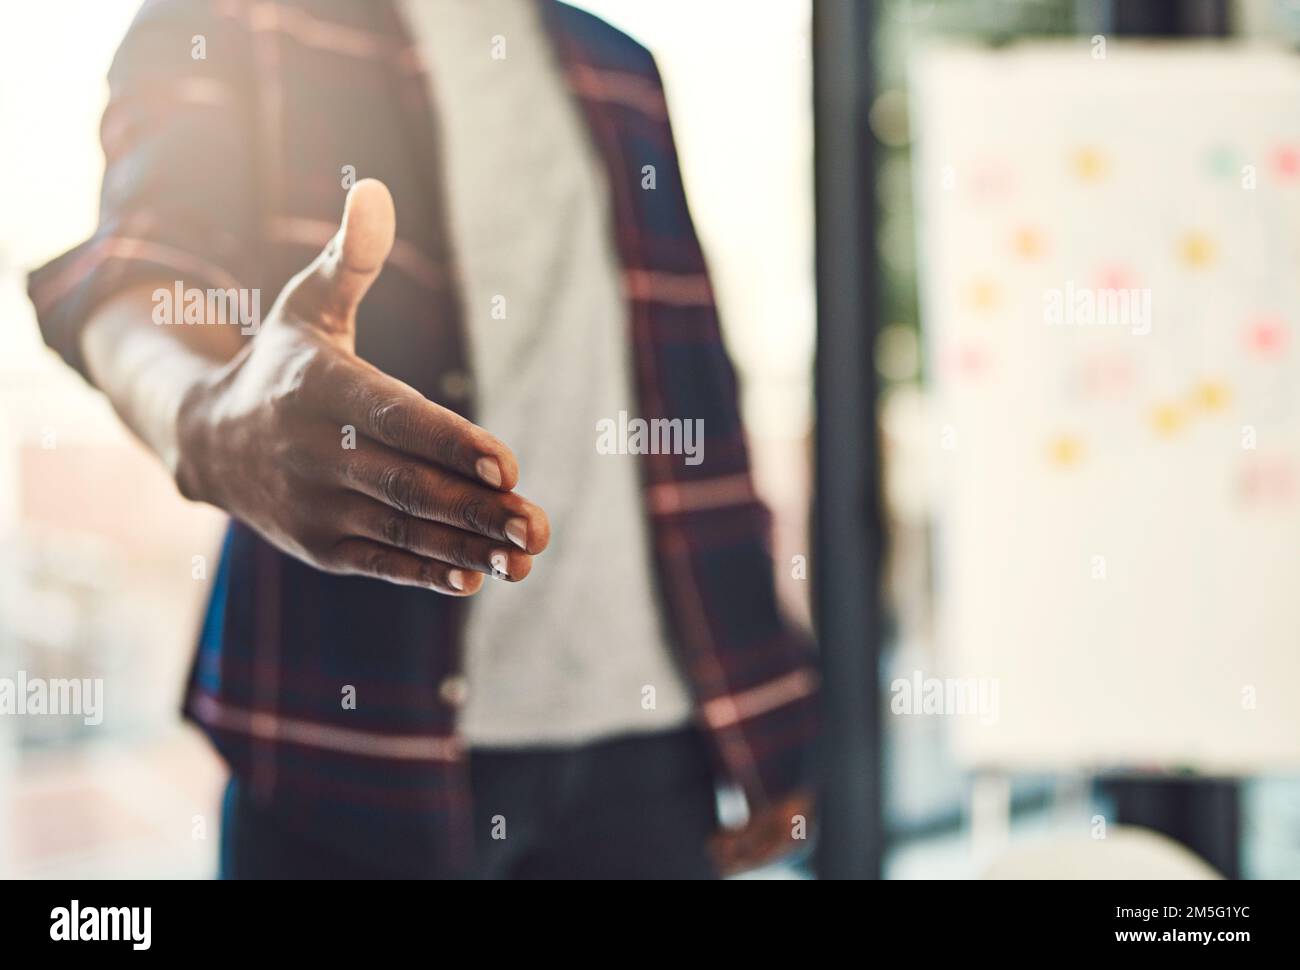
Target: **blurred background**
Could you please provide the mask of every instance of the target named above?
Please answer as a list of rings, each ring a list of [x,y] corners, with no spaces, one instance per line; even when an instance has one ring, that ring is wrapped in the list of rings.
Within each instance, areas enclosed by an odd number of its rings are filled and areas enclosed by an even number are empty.
[[[103,677],[106,713],[103,725],[88,728],[78,719],[0,716],[0,877],[209,877],[214,873],[223,769],[204,741],[178,719],[179,699],[223,524],[219,513],[183,502],[156,463],[123,431],[105,402],[43,346],[25,292],[25,273],[91,233],[104,161],[97,140],[109,62],[138,5],[137,0],[47,0],[9,5],[0,39],[0,184],[6,188],[0,239],[0,676]],[[862,106],[873,141],[873,272],[878,280],[873,347],[887,544],[879,689],[883,714],[874,742],[883,757],[881,872],[891,878],[980,876],[997,854],[1118,819],[1169,832],[1228,876],[1300,878],[1300,772],[1261,769],[1198,780],[1175,764],[1156,764],[1138,781],[1086,767],[1074,756],[1053,764],[987,766],[958,751],[950,718],[891,716],[891,683],[917,670],[942,670],[945,573],[936,560],[940,491],[933,485],[934,426],[940,380],[927,331],[938,324],[919,212],[928,184],[916,143],[918,58],[941,45],[998,53],[1041,41],[1071,43],[1087,58],[1091,37],[1143,33],[1229,40],[1246,52],[1291,53],[1300,37],[1300,3],[1272,0],[1149,4],[1152,18],[1123,23],[1126,4],[1065,0],[890,0],[869,5],[871,29],[862,39],[874,80],[873,103]],[[809,622],[814,401],[813,364],[816,331],[811,0],[588,0],[580,3],[652,48],[664,77],[691,203],[712,269],[729,346],[740,372],[760,491],[776,511],[775,563],[784,601],[794,615]],[[799,865],[763,875],[804,875]],[[1300,647],[1300,629],[1281,632]]]

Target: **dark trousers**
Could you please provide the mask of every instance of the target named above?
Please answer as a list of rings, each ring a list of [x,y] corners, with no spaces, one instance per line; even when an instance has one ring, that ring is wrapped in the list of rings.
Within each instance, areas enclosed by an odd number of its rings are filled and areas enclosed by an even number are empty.
[[[493,879],[714,879],[706,844],[715,827],[713,780],[703,740],[694,728],[665,733],[625,737],[570,749],[474,750],[470,758],[478,877]],[[294,832],[292,825],[253,803],[237,778],[231,778],[223,805],[221,877],[229,879],[296,879],[391,878],[399,873],[355,861],[352,854],[337,853]]]

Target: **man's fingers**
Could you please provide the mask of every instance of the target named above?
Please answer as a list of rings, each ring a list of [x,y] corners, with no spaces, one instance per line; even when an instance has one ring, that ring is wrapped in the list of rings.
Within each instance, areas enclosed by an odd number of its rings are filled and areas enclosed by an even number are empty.
[[[439,523],[512,545],[532,555],[542,552],[549,542],[550,532],[549,522],[541,509],[518,494],[485,487],[440,468],[424,464],[374,442],[360,442],[356,452],[350,452],[341,465],[340,483],[407,515]]]
[[[321,403],[327,414],[342,425],[352,425],[362,434],[397,450],[433,463],[496,489],[509,491],[518,483],[518,464],[510,449],[488,432],[452,411],[426,399],[418,391],[358,359],[334,386],[325,389]]]
[[[501,542],[445,525],[408,515],[384,504],[359,496],[343,513],[339,523],[343,529],[361,538],[366,538],[407,551],[423,558],[437,560],[462,569],[489,574],[514,582],[524,579],[532,569],[532,557],[509,542]]]
[[[395,241],[395,208],[390,192],[381,181],[364,178],[352,188],[347,197],[339,231],[312,264],[293,281],[288,307],[292,319],[323,331],[352,351],[355,346],[355,321],[357,308],[382,269]]]
[[[455,567],[446,563],[420,557],[406,551],[366,539],[353,538],[342,541],[335,547],[333,569],[341,574],[359,575],[405,585],[430,589],[447,595],[468,596],[478,591],[483,583],[482,574]]]

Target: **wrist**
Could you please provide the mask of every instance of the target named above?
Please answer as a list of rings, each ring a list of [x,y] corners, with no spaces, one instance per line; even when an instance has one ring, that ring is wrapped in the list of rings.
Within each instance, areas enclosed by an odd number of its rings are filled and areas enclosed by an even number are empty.
[[[181,394],[177,403],[173,426],[175,430],[171,452],[164,459],[182,496],[191,501],[219,504],[212,487],[211,477],[208,473],[211,453],[210,388],[207,378],[199,375]]]

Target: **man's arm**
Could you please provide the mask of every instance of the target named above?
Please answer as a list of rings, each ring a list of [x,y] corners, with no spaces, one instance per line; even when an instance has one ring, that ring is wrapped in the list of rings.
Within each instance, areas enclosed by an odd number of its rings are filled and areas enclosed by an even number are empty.
[[[253,340],[242,340],[233,327],[215,324],[159,326],[153,322],[153,286],[134,287],[101,304],[90,317],[80,340],[89,372],[129,427],[161,457],[187,498],[213,503],[252,527],[278,548],[326,571],[367,576],[467,596],[481,588],[483,573],[521,581],[550,539],[545,512],[513,491],[519,472],[512,452],[493,436],[355,356],[356,309],[380,271],[393,243],[395,220],[391,196],[381,183],[364,179],[350,192],[341,229],[321,255],[286,285]]]
[[[89,316],[81,335],[81,351],[93,383],[105,393],[126,425],[161,458],[174,479],[179,471],[177,422],[186,394],[239,352],[243,343],[236,329],[224,326],[157,326],[152,321],[155,305],[153,294],[159,288],[170,290],[174,283],[161,280],[155,284],[142,285],[126,290],[103,303]]]

